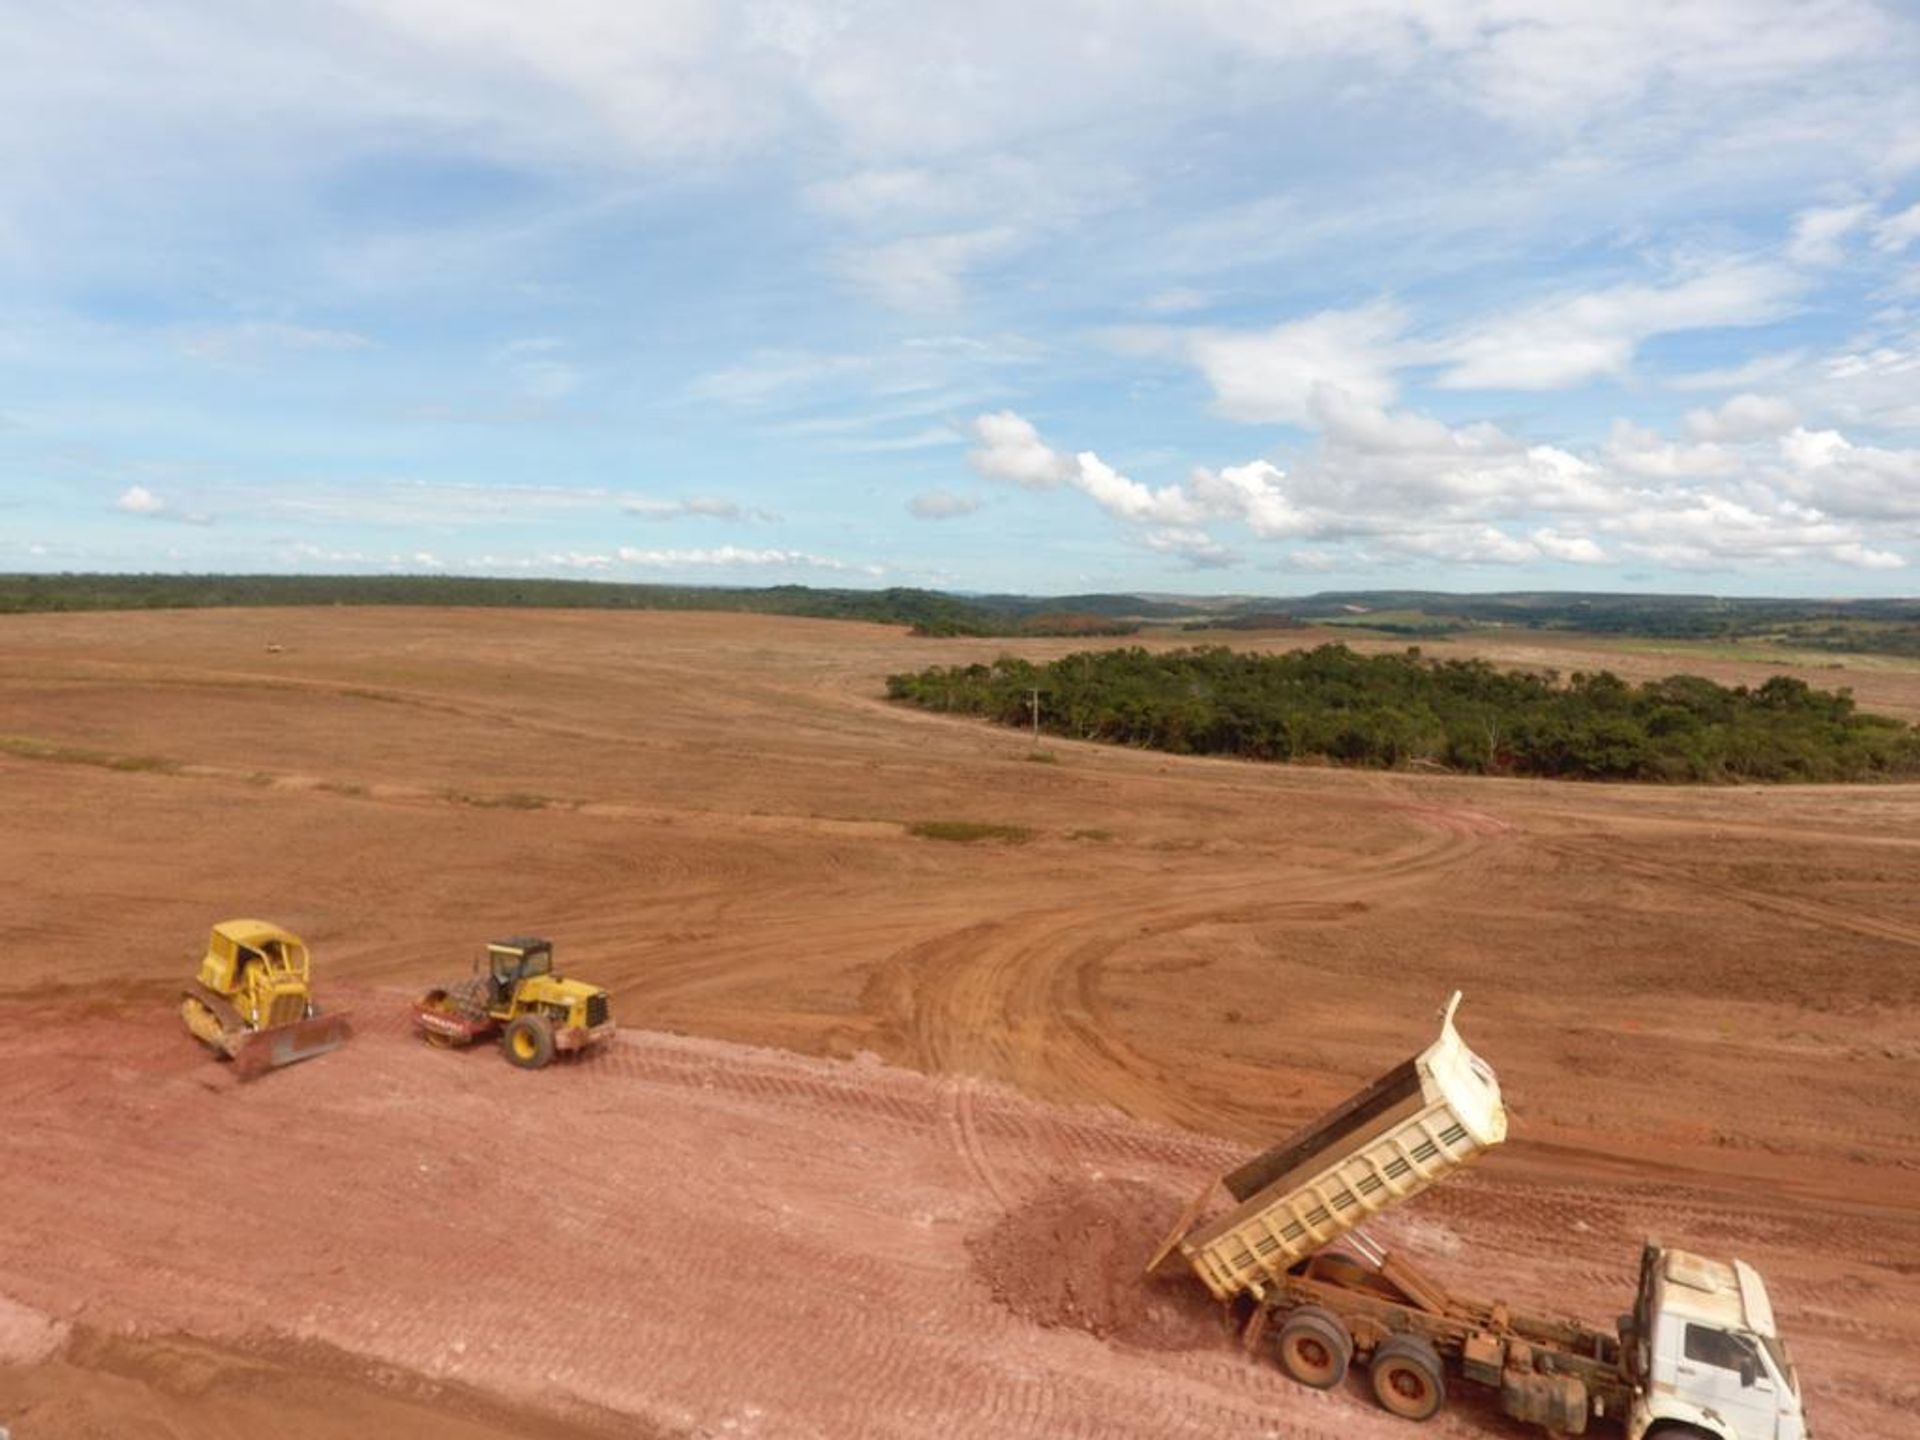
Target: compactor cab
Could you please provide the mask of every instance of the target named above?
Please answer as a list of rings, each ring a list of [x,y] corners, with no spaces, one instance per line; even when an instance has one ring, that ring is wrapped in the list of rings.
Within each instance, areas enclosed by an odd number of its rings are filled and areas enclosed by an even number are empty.
[[[488,944],[484,958],[479,964],[484,967],[491,980],[494,1002],[498,1006],[510,1005],[524,979],[552,974],[552,947],[550,942],[536,937],[518,937]]]

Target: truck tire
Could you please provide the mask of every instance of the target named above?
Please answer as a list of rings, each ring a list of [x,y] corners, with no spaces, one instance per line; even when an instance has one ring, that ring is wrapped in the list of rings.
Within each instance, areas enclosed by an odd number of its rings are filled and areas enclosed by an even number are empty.
[[[1350,1334],[1336,1316],[1321,1307],[1305,1306],[1292,1311],[1281,1328],[1276,1341],[1280,1366],[1294,1381],[1315,1389],[1331,1389],[1341,1384],[1348,1372],[1353,1346]]]
[[[1370,1363],[1371,1389],[1382,1407],[1398,1417],[1419,1421],[1430,1419],[1439,1412],[1445,1401],[1444,1372],[1439,1355],[1430,1342],[1416,1335],[1394,1335],[1379,1344]]]
[[[520,1068],[540,1069],[554,1058],[555,1046],[551,1025],[545,1016],[537,1014],[523,1014],[509,1023],[502,1038],[502,1050],[508,1062]]]

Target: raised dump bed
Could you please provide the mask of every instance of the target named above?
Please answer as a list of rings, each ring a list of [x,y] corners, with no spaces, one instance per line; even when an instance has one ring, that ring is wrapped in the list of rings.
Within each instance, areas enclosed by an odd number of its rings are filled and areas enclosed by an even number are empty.
[[[1373,1214],[1411,1196],[1466,1165],[1506,1137],[1506,1117],[1495,1072],[1465,1045],[1452,1023],[1461,997],[1456,991],[1446,1007],[1438,1040],[1305,1128],[1220,1179],[1238,1205],[1227,1213],[1188,1230],[1205,1196],[1188,1211],[1155,1259],[1156,1265],[1176,1248],[1217,1298],[1262,1297],[1298,1262],[1351,1231]]]

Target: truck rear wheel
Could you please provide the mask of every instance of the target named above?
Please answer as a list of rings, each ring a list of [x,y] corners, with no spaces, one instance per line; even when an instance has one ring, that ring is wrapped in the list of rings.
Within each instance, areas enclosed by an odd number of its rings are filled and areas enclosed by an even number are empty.
[[[510,1063],[520,1068],[533,1069],[542,1068],[552,1060],[555,1052],[555,1043],[550,1022],[540,1014],[523,1014],[509,1023],[502,1038],[503,1053]]]
[[[1375,1351],[1370,1368],[1371,1387],[1377,1400],[1389,1412],[1406,1419],[1422,1421],[1432,1418],[1443,1407],[1445,1396],[1443,1370],[1439,1355],[1430,1342],[1417,1336],[1395,1335],[1383,1341]]]
[[[1277,1340],[1280,1367],[1295,1381],[1315,1389],[1330,1389],[1339,1385],[1347,1376],[1353,1348],[1351,1338],[1344,1325],[1330,1311],[1314,1306],[1305,1306],[1293,1311],[1281,1327]]]

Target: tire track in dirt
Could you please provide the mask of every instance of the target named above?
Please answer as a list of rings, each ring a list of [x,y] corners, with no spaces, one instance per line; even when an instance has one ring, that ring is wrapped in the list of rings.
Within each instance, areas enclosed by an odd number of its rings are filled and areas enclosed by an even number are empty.
[[[1200,897],[1044,908],[979,922],[890,955],[868,986],[867,995],[889,1029],[904,1038],[912,1064],[933,1073],[965,1073],[1011,1082],[1030,1093],[1057,1098],[1092,1095],[1124,1112],[1201,1130],[1217,1128],[1224,1118],[1219,1095],[1197,1096],[1180,1078],[1123,1037],[1101,995],[1101,972],[1128,945],[1215,924],[1325,923],[1345,915],[1345,906],[1436,883],[1475,855],[1505,827],[1469,812],[1391,804],[1424,832],[1418,839],[1363,865],[1327,877],[1290,883],[1285,897],[1275,897],[1271,876],[1221,877]]]
[[[1845,931],[1920,949],[1920,927],[1716,879],[1708,872],[1670,863],[1634,858],[1603,841],[1555,839],[1539,841],[1540,848],[1566,859],[1610,869],[1692,894],[1707,893],[1765,913],[1781,915],[1821,928]]]
[[[1321,1402],[1221,1347],[1142,1353],[1014,1320],[971,1279],[964,1237],[1043,1177],[1093,1172],[1108,1151],[1163,1181],[1185,1174],[1197,1141],[1101,1110],[1061,1111],[982,1083],[657,1035],[626,1034],[598,1055],[529,1075],[484,1052],[433,1051],[406,1036],[399,991],[351,996],[367,1022],[349,1050],[241,1087],[159,1018],[31,1027],[26,1069],[72,1071],[76,1092],[0,1085],[24,1167],[0,1244],[0,1289],[45,1312],[122,1329],[313,1342],[554,1412],[613,1411],[670,1432],[894,1440],[1042,1435],[1070,1440],[1257,1435],[1303,1440],[1394,1435],[1392,1423],[1354,1406],[1353,1427],[1310,1423]],[[233,1213],[269,1213],[298,1246],[240,1246],[209,1272],[201,1246],[175,1244],[212,1178]],[[299,1145],[272,1147],[289,1112],[301,1116]]]

